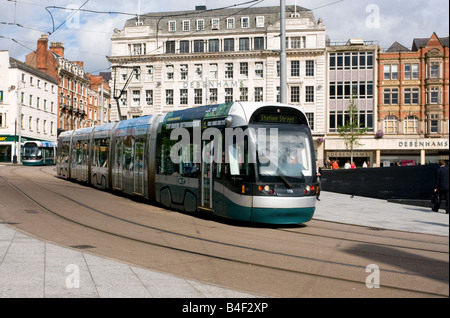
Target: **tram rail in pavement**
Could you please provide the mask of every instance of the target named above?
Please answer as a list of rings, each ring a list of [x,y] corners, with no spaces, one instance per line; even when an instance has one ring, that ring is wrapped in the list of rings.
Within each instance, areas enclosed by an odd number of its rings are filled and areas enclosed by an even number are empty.
[[[45,242],[18,231],[0,221],[0,298],[18,298],[29,297],[36,298],[69,297],[118,298],[132,297],[137,298],[151,297],[158,298],[251,298],[260,296],[179,277],[137,267],[129,264],[95,256],[88,253]],[[382,200],[347,195],[328,192],[322,192],[317,207],[314,219],[378,228],[430,234],[444,236],[449,236],[449,218],[445,211],[433,212],[429,208],[392,203]]]

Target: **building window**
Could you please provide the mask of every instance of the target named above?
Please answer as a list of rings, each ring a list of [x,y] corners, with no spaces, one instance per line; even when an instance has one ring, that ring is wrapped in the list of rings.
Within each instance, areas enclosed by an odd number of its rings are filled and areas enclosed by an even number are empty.
[[[225,63],[225,78],[228,79],[232,79],[234,77],[233,72],[233,63]]]
[[[258,28],[262,28],[264,27],[264,23],[265,17],[263,16],[257,16],[256,19],[256,27]]]
[[[292,86],[291,89],[290,99],[292,103],[299,103],[300,101],[300,87],[298,86]]]
[[[146,105],[149,106],[153,105],[153,90],[146,90]]]
[[[188,80],[188,64],[181,64],[180,67],[180,80]]]
[[[305,102],[314,102],[314,86],[306,86],[305,89]]]
[[[228,103],[233,102],[233,88],[225,88],[225,103]]]
[[[429,126],[429,132],[433,134],[435,133],[439,133],[439,122],[440,118],[439,114],[429,114],[427,120],[428,118],[427,122]]]
[[[240,87],[240,101],[244,102],[248,101],[248,88],[246,87]]]
[[[211,20],[211,26],[213,30],[219,30],[220,24],[219,25],[220,20],[216,18],[215,18]]]
[[[167,41],[166,44],[166,52],[167,54],[171,54],[175,53],[175,41]]]
[[[205,30],[204,29],[204,21],[203,19],[199,19],[196,21],[197,25],[197,31]]]
[[[0,127],[2,128],[6,127],[6,114],[2,113],[0,113]]]
[[[209,95],[209,99],[210,103],[217,103],[218,99],[218,92],[217,88],[210,88]]]
[[[255,91],[254,94],[255,92],[254,101],[257,102],[263,102],[263,87],[255,87]]]
[[[404,133],[407,134],[417,134],[418,130],[418,120],[416,116],[407,116],[404,120]]]
[[[194,92],[194,104],[199,105],[201,105],[203,101],[203,97],[202,96],[203,90],[201,89],[195,89]]]
[[[132,92],[133,96],[132,103],[133,106],[140,106],[140,91],[138,90],[133,90]]]
[[[314,113],[305,113],[306,116],[308,121],[309,126],[311,130],[314,130]]]
[[[194,43],[194,53],[203,53],[204,51],[204,41],[202,40],[195,40]]]
[[[227,29],[234,29],[235,27],[235,19],[233,18],[227,18]]]
[[[182,23],[182,30],[185,31],[190,31],[190,20],[183,20]]]
[[[126,107],[127,105],[127,93],[125,90],[122,94],[121,98],[120,99],[121,106]]]
[[[210,64],[209,76],[209,80],[217,80],[218,78],[218,65],[217,63],[214,63]]]
[[[262,37],[255,37],[254,40],[254,50],[263,50],[265,49],[265,45],[264,38]]]
[[[213,40],[209,40],[209,52],[219,52],[219,40],[217,39],[211,39]]]
[[[202,75],[203,71],[202,70],[202,64],[195,64],[194,67],[194,76],[196,80],[200,80],[202,79]]]
[[[305,36],[301,36],[299,37],[291,37],[290,40],[290,48],[295,49],[305,48],[306,46],[306,38]]]
[[[418,79],[419,73],[419,64],[404,64],[404,79]]]
[[[306,76],[310,76],[313,77],[314,75],[314,68],[315,64],[314,60],[307,60],[306,63]]]
[[[383,123],[384,125],[384,132],[387,134],[397,134],[398,120],[396,116],[386,116]]]
[[[397,80],[398,78],[398,64],[391,64],[389,65],[384,65],[384,79],[387,80]]]
[[[190,47],[189,41],[185,40],[181,40],[183,41],[180,41],[180,53],[189,53],[190,51],[189,45]]]
[[[241,27],[244,28],[248,28],[250,27],[249,18],[250,17],[242,17],[241,20]]]
[[[174,78],[174,66],[172,65],[166,65],[166,80],[173,80]]]
[[[239,51],[249,51],[250,47],[249,46],[249,38],[240,38],[239,41]]]
[[[291,61],[291,76],[294,77],[299,77],[300,75],[300,62],[298,61]]]
[[[429,63],[429,69],[428,78],[439,78],[439,63],[437,62],[431,62],[433,63]]]
[[[235,50],[234,45],[234,39],[226,38],[228,39],[224,39],[224,51],[227,52],[233,52]]]
[[[173,91],[172,89],[168,89],[167,91],[166,89],[166,105],[173,105],[174,103],[174,99],[173,101],[174,96]]]
[[[429,87],[427,91],[427,103],[430,104],[438,104],[439,102],[439,87]]]
[[[255,62],[255,77],[258,78],[263,78],[264,76],[264,71],[263,62]]]
[[[153,81],[153,78],[154,70],[153,66],[146,66],[145,79],[145,81]]]
[[[399,89],[393,88],[391,89],[384,89],[384,105],[397,105],[398,103],[398,90]]]
[[[171,32],[176,32],[176,21],[169,21],[168,24],[168,31]]]
[[[187,105],[188,103],[188,89],[180,89],[180,104],[183,105]]]
[[[240,78],[248,78],[248,62],[241,62],[240,65]]]
[[[405,88],[404,91],[404,104],[417,105],[419,102],[419,89],[417,88]]]

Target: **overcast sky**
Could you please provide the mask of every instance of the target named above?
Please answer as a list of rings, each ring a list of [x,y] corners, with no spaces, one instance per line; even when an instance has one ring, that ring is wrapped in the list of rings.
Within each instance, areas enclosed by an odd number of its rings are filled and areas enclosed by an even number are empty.
[[[258,6],[280,6],[280,0],[249,1],[251,0],[198,0],[191,1],[169,0],[110,0],[106,1],[94,0],[0,0],[0,50],[9,50],[11,57],[24,61],[25,55],[36,49],[37,41],[43,33],[50,33],[50,42],[63,42],[65,49],[65,57],[73,61],[85,61],[85,71],[96,75],[99,71],[108,71],[109,64],[106,57],[111,51],[111,36],[114,28],[123,29],[125,21],[134,16],[115,12],[137,14],[140,6],[140,13],[186,10],[194,10],[196,5],[206,5],[208,9],[212,9],[247,3],[239,8],[251,5]],[[322,18],[331,41],[345,41],[351,38],[362,38],[368,41],[377,41],[382,48],[388,48],[396,41],[410,48],[414,38],[429,38],[434,31],[440,37],[449,37],[449,3],[445,0],[378,0],[285,0],[286,5],[297,5],[313,10],[316,20]],[[79,12],[70,17],[75,12],[64,8],[80,8],[101,11],[106,13]]]

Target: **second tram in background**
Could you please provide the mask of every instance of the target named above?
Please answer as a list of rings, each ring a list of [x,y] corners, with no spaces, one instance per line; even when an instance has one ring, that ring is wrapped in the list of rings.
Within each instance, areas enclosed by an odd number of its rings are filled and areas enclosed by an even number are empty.
[[[154,116],[148,116],[61,133],[58,142],[57,173],[60,177],[88,183],[98,188],[119,191],[132,195],[140,196],[160,203],[167,207],[189,212],[208,211],[227,218],[262,223],[285,224],[298,224],[311,220],[315,210],[315,194],[317,190],[314,151],[311,133],[305,114],[298,108],[290,105],[236,102],[225,104],[197,107]],[[188,143],[178,146],[185,136],[176,135],[178,131],[186,132]],[[275,151],[267,145],[276,145]]]
[[[56,154],[57,144],[53,142],[49,141],[28,141],[24,143],[22,154],[22,161],[23,165],[35,166],[40,165],[56,165]]]

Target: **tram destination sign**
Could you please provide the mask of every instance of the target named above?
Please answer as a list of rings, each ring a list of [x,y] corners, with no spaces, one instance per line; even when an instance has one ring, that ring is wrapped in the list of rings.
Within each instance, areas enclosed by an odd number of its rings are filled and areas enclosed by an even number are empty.
[[[298,116],[294,115],[278,114],[269,114],[263,113],[258,115],[258,121],[260,122],[273,123],[281,123],[294,124],[298,123]]]

